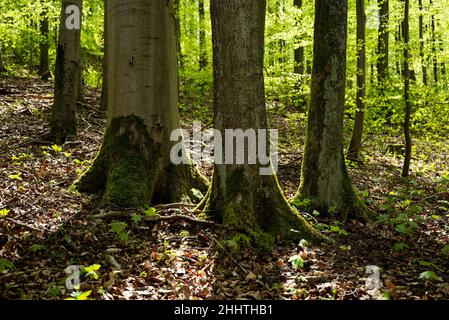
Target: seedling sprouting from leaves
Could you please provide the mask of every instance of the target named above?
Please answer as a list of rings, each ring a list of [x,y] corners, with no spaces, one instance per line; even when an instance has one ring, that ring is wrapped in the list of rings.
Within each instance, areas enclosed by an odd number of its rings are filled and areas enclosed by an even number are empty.
[[[1,211],[0,209],[0,217],[5,217],[9,214],[10,210],[6,209],[2,209]]]
[[[30,246],[30,251],[32,251],[34,253],[41,251],[45,248],[45,246],[40,244],[34,244]]]
[[[86,272],[85,276],[97,280],[99,279],[99,277],[96,271],[98,271],[101,267],[102,266],[98,264],[94,264],[90,266],[84,268],[83,271]]]
[[[144,212],[146,216],[151,217],[156,216],[157,212],[156,208],[152,207],[148,209]]]
[[[127,232],[125,231],[128,226],[127,223],[123,222],[119,222],[115,221],[110,224],[111,230],[113,232],[117,235],[118,239],[125,242],[129,240],[129,236]]]
[[[304,261],[299,255],[295,255],[291,257],[290,256],[289,261],[294,269],[303,268],[304,266]]]
[[[0,273],[2,273],[7,270],[13,270],[15,269],[15,265],[13,263],[8,260],[4,259],[0,259]]]
[[[89,297],[92,291],[90,290],[88,291],[82,292],[76,291],[71,294],[71,297],[64,299],[67,300],[90,300]]]
[[[419,279],[429,281],[442,281],[442,278],[439,276],[434,272],[429,270],[429,271],[422,272],[419,277]]]

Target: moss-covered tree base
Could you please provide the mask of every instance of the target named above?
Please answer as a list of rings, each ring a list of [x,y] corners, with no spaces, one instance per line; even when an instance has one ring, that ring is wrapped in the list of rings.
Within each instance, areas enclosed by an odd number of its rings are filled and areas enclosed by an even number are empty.
[[[205,192],[207,182],[202,176],[198,174],[193,166],[187,165],[175,166],[170,163],[165,154],[166,147],[152,139],[142,119],[135,116],[127,116],[113,119],[108,128],[98,155],[91,166],[74,184],[74,188],[81,192],[92,193],[104,192],[103,199],[104,204],[128,208],[135,208],[144,207],[152,203],[166,203],[178,201],[191,195],[191,188],[196,188]]]
[[[257,168],[252,168],[248,166],[239,168],[224,176],[225,180],[221,179],[220,169],[215,169],[211,186],[204,200],[198,208],[203,210],[204,214],[216,221],[248,230],[249,233],[255,236],[256,243],[259,248],[270,248],[276,239],[297,240],[306,239],[315,243],[321,242],[326,239],[302,218],[294,208],[289,205],[282,192],[275,176],[260,176]],[[255,169],[258,172],[250,172]]]

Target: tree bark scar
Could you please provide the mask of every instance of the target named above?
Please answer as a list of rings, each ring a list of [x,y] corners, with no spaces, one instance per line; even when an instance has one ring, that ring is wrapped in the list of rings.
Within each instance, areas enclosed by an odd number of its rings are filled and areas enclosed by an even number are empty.
[[[134,65],[134,56],[132,56],[129,63],[130,67],[132,67],[133,69]]]

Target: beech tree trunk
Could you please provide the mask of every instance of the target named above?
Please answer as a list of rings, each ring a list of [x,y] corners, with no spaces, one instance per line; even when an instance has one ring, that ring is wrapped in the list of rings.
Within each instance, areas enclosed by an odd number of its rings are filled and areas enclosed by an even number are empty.
[[[50,137],[56,144],[61,144],[68,140],[76,140],[77,133],[76,124],[76,104],[78,99],[79,89],[80,59],[80,38],[81,30],[77,28],[68,28],[71,24],[66,21],[71,17],[66,12],[67,7],[73,5],[77,6],[82,13],[82,0],[63,0],[62,5],[61,14],[55,71],[54,101],[50,123]]]
[[[304,75],[304,46],[300,46],[294,50],[294,58],[295,62],[294,71],[295,73],[300,75]],[[294,0],[294,6],[301,10],[302,7],[302,0]]]
[[[411,108],[411,104],[409,92],[410,90],[410,78],[409,61],[410,57],[409,50],[409,0],[404,0],[404,6],[405,4],[404,13],[403,27],[404,49],[404,89],[405,111],[404,129],[405,145],[405,156],[403,168],[402,173],[402,177],[407,177],[409,173],[411,159],[412,147],[412,142],[410,130]]]
[[[311,97],[308,115],[308,129],[302,166],[301,181],[297,195],[293,198],[292,203],[296,203],[303,199],[309,199],[311,203],[310,208],[317,210],[323,215],[329,215],[343,220],[348,217],[358,219],[366,219],[365,207],[357,198],[353,189],[346,167],[343,150],[343,115],[345,99],[346,71],[347,10],[347,0],[315,0],[314,54],[312,74]]]
[[[40,45],[40,62],[38,75],[42,80],[47,81],[50,76],[49,63],[49,46],[48,42],[49,24],[47,13],[45,10],[42,14],[42,18],[40,22],[40,31],[42,38]]]
[[[1,45],[0,47],[0,74],[4,73],[6,72],[6,68],[4,64],[2,50]]]
[[[420,13],[419,16],[419,35],[420,47],[419,47],[421,63],[422,65],[422,80],[424,85],[427,86],[428,82],[427,77],[427,69],[425,57],[424,52],[424,35],[423,14],[423,0],[419,0],[418,4]]]
[[[364,123],[364,117],[366,85],[366,51],[365,32],[366,20],[364,0],[356,0],[357,30],[357,82],[356,105],[355,120],[351,139],[348,151],[347,158],[353,160],[359,160],[359,155],[361,146]]]
[[[389,50],[389,0],[378,0],[379,11],[380,19],[379,23],[378,40],[378,55],[379,55],[377,64],[378,74],[378,84],[382,91],[386,83],[387,78],[388,80]]]
[[[204,69],[208,64],[206,45],[206,40],[205,19],[205,7],[204,0],[198,0],[198,5],[199,27],[198,35],[199,43],[199,63],[200,69]]]
[[[103,33],[104,45],[103,51],[104,55],[103,60],[103,72],[102,89],[100,103],[100,111],[107,111],[108,84],[108,13],[107,15],[108,9],[108,0],[104,0],[104,29]]]
[[[151,203],[176,202],[191,194],[191,188],[205,190],[205,180],[197,172],[192,165],[183,165],[175,166],[170,159],[170,152],[175,143],[170,141],[170,134],[179,126],[176,44],[175,23],[173,12],[173,0],[138,0],[132,1],[108,0],[108,75],[108,111],[106,131],[100,151],[89,170],[75,183],[75,188],[83,192],[96,193],[104,190],[103,200],[105,204],[131,208],[147,206]]]
[[[264,59],[264,36],[266,0],[211,0],[214,74],[214,127],[219,130],[224,138],[226,129],[266,129],[267,125],[263,71]],[[244,164],[215,164],[212,185],[203,204],[207,213],[211,213],[217,221],[254,231],[258,236],[258,245],[270,247],[276,235],[286,238],[321,240],[320,234],[295,212],[283,195],[275,175],[261,175],[260,171],[261,165],[259,159],[251,165],[246,157]],[[225,150],[225,142],[223,137],[223,150]],[[298,233],[289,231],[294,228]],[[234,144],[234,155],[237,150]]]
[[[435,19],[435,15],[432,11],[431,18],[431,37],[432,53],[433,67],[434,83],[438,85],[438,78],[439,80],[438,73],[438,61],[436,43],[436,32]],[[434,6],[433,5],[433,0],[430,0],[429,2],[431,10],[433,10]]]

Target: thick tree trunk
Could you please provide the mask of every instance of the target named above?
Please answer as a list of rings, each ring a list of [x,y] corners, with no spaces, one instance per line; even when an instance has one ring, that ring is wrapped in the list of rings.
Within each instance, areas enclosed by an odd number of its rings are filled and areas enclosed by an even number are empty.
[[[304,46],[300,46],[294,50],[294,58],[295,62],[294,71],[295,73],[300,75],[304,75]],[[301,10],[302,7],[302,0],[294,0],[294,6]]]
[[[267,128],[263,70],[264,54],[264,35],[266,0],[211,0],[211,6],[214,58],[214,125],[225,138],[227,129],[257,130]],[[207,211],[212,213],[215,219],[229,225],[234,225],[254,231],[260,236],[259,245],[270,247],[273,239],[272,235],[288,238],[304,238],[318,241],[322,237],[302,219],[287,202],[279,186],[275,175],[260,175],[261,165],[259,161],[252,165],[246,158],[243,164],[215,164],[212,184],[204,204]],[[223,150],[230,141],[223,141]],[[233,153],[243,150],[236,150],[236,145],[233,145]],[[294,228],[298,233],[290,231]],[[250,149],[247,144],[245,150]]]
[[[356,0],[357,22],[357,82],[356,105],[355,120],[351,139],[348,151],[347,158],[353,160],[359,160],[359,155],[361,146],[364,123],[364,118],[366,83],[366,51],[365,32],[366,20],[364,0]]]
[[[40,22],[40,31],[42,38],[40,45],[40,62],[38,75],[42,80],[46,81],[50,78],[49,61],[49,46],[48,42],[49,24],[47,13],[45,10],[42,14],[42,18]]]
[[[68,139],[71,140],[76,139],[77,134],[75,114],[79,91],[80,55],[80,36],[81,30],[75,27],[72,22],[78,18],[66,13],[67,7],[74,5],[78,7],[80,12],[82,12],[82,0],[63,0],[62,4],[61,15],[55,72],[54,102],[52,110],[50,125],[50,138],[57,143],[60,144]]]
[[[170,159],[170,151],[175,142],[170,142],[170,135],[179,125],[176,46],[175,23],[173,15],[173,1],[138,0],[134,1],[108,0],[108,66],[108,116],[107,127],[102,146],[91,168],[74,184],[79,191],[94,193],[104,190],[104,203],[124,207],[143,207],[153,203],[178,201],[191,192],[191,188],[204,189],[204,180],[197,173],[192,165],[175,166]]]
[[[425,57],[424,52],[424,35],[423,14],[423,0],[419,0],[418,4],[420,13],[419,16],[419,35],[420,47],[419,47],[421,63],[422,65],[422,80],[424,85],[427,86],[428,82],[427,77],[427,69]]]
[[[293,200],[293,204],[302,199],[309,199],[311,203],[311,209],[315,209],[324,215],[330,215],[343,220],[347,218],[366,219],[365,208],[356,196],[346,168],[343,150],[343,115],[345,99],[346,69],[347,12],[347,0],[315,0],[314,56],[312,74],[311,97],[308,116],[308,128],[302,167],[301,182],[298,192]]]
[[[388,72],[389,58],[389,0],[378,0],[379,11],[380,19],[378,35],[378,55],[379,55],[377,64],[378,76],[378,83],[380,88],[383,89],[386,84],[386,80],[388,79],[389,71]]]
[[[402,177],[407,177],[409,173],[411,159],[412,147],[412,142],[410,130],[411,109],[411,105],[409,93],[410,89],[410,78],[409,61],[410,57],[409,50],[409,0],[404,0],[404,6],[405,4],[404,13],[403,29],[404,47],[404,89],[405,111],[404,131],[405,143],[405,156],[403,168],[402,173]]]
[[[199,27],[198,35],[199,43],[199,63],[200,69],[204,69],[208,64],[207,52],[206,43],[205,17],[205,7],[204,0],[198,0],[198,5]]]
[[[102,89],[100,101],[100,111],[107,111],[108,83],[108,41],[108,0],[104,0],[104,28],[103,32],[104,46],[103,51],[104,55],[103,60],[103,74]]]

